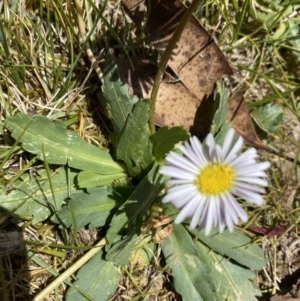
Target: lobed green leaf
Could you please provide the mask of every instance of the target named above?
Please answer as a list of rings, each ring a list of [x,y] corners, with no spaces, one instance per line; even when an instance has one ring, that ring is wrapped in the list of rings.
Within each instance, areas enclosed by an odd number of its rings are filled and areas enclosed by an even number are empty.
[[[17,116],[11,117],[7,117],[5,124],[7,128],[11,130],[13,138],[18,139],[19,137],[23,148],[29,152],[37,155],[38,159],[43,160],[42,146],[44,148],[48,164],[67,164],[71,167],[78,169],[92,171],[101,174],[112,174],[124,171],[120,164],[114,161],[111,155],[95,146],[88,143],[75,133],[68,133],[66,127],[63,122],[59,120],[52,122],[47,118],[43,116],[36,116],[33,118],[20,112]]]
[[[115,188],[99,187],[89,190],[86,192],[81,192],[71,195],[70,199],[67,205],[62,208],[51,220],[62,225],[66,228],[72,226],[73,229],[80,229],[87,224],[91,228],[100,227],[106,224],[108,220],[122,203],[127,199],[132,192],[132,187],[121,187]]]
[[[199,258],[198,251],[194,244],[190,235],[182,225],[175,225],[172,233],[163,241],[161,245],[167,264],[172,270],[174,286],[177,292],[182,296],[183,300],[204,301],[208,300],[212,301],[217,300],[212,298],[217,289],[214,282],[210,268],[210,266],[206,266]]]
[[[234,301],[238,300],[243,301],[257,301],[257,298],[254,296],[261,296],[261,292],[258,288],[254,286],[252,282],[256,279],[256,275],[253,271],[243,268],[236,264],[234,264],[230,261],[219,255],[218,255],[208,248],[201,242],[197,241],[195,244],[199,251],[199,259],[210,269],[211,275],[218,290],[213,293],[214,297],[213,296],[209,299],[219,301],[219,300]]]
[[[251,243],[251,239],[245,235],[240,231],[236,229],[232,234],[227,230],[220,234],[216,228],[207,237],[204,233],[204,229],[200,231],[194,230],[190,232],[197,237],[212,249],[218,253],[222,255],[232,259],[243,265],[252,269],[258,270],[262,269],[266,262],[262,249],[256,244]]]
[[[65,169],[60,169],[58,173],[53,174],[51,178],[55,200],[54,199],[46,173],[40,173],[40,175],[33,178],[25,174],[21,180],[16,181],[13,185],[12,190],[7,194],[3,191],[0,196],[0,203],[1,211],[13,212],[16,214],[26,216],[33,217],[32,223],[34,224],[43,221],[54,213],[55,211],[60,209],[64,201],[68,196],[71,193],[76,191],[75,184],[75,178],[78,174],[71,170],[68,174]],[[69,191],[68,183],[71,183]]]
[[[152,155],[152,145],[150,139],[150,132],[148,123],[150,110],[150,104],[149,100],[141,99],[134,107],[132,113],[128,114],[128,118],[123,131],[119,138],[118,147],[117,145],[116,153],[117,157],[122,159],[125,163],[131,176],[135,176],[139,174],[144,170],[145,170],[152,164],[154,159]]]
[[[105,66],[103,70],[104,76],[104,81],[102,89],[102,94],[101,101],[104,108],[114,127],[114,131],[117,135],[121,133],[125,125],[128,116],[132,111],[134,105],[139,99],[135,96],[131,99],[128,94],[128,85],[120,80],[118,69],[111,56],[108,56],[106,60]]]

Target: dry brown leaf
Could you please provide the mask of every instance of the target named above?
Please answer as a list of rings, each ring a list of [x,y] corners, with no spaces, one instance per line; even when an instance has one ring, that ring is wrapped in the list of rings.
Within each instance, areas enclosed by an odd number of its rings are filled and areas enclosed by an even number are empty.
[[[206,135],[209,130],[212,120],[214,105],[212,99],[215,83],[225,74],[231,74],[232,71],[226,59],[211,37],[193,16],[185,29],[174,50],[168,65],[176,75],[177,79],[170,78],[165,77],[165,84],[160,86],[156,109],[156,120],[159,125],[180,125],[189,130],[194,134],[201,136]],[[175,29],[187,8],[178,0],[165,0],[161,1],[157,0],[152,0],[150,13],[144,30],[145,34],[161,55],[162,55]],[[142,23],[146,10],[144,1],[138,0],[124,0],[124,4],[129,15],[139,28],[142,28]]]
[[[273,152],[270,148],[263,143],[261,141],[258,137],[254,127],[246,104],[244,100],[243,93],[242,91],[236,91],[229,100],[229,108],[227,116],[227,121],[234,121],[233,126],[235,130],[239,135],[243,137],[244,143],[250,146],[257,147],[268,151]]]
[[[206,101],[202,102],[200,107],[198,108],[195,103],[195,96],[191,94],[183,84],[177,81],[169,74],[165,73],[160,87],[157,100],[156,109],[161,114],[156,114],[156,124],[173,126],[178,125],[185,127],[186,124],[190,124],[194,126],[194,129],[188,128],[189,129],[199,136],[206,134],[209,130],[211,123],[207,123],[207,117],[212,118],[212,113],[210,117],[207,112],[204,118],[197,118],[195,121],[195,113],[197,109],[202,112],[205,110],[204,105],[211,106],[211,104]],[[130,96],[137,95],[138,97],[149,98],[157,70],[157,67],[150,63],[147,59],[140,57],[136,57],[131,59],[135,67],[134,71],[130,70],[130,66],[127,59],[117,58],[116,61],[122,80],[128,83]],[[167,102],[168,108],[165,108]]]

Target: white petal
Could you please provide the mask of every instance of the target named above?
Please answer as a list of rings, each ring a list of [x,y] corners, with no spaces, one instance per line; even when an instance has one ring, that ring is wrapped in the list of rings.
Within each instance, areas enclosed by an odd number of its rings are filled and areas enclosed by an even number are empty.
[[[207,212],[206,211],[204,218],[205,216],[206,222],[205,231],[205,235],[207,235],[211,232],[214,222],[214,221],[216,217],[216,212],[215,203],[211,198],[206,202],[208,203]]]
[[[235,175],[239,177],[254,177],[267,178],[267,176],[265,172],[263,171],[256,171],[245,173],[242,172],[242,169],[236,169],[236,171]]]
[[[166,158],[166,162],[171,164],[172,165],[179,168],[182,168],[183,170],[190,171],[193,173],[197,173],[199,172],[199,168],[189,160],[186,158],[175,153],[170,153]]]
[[[194,182],[194,180],[186,179],[170,179],[172,180],[167,180],[166,183],[166,185],[171,185],[169,186],[174,185],[189,184],[190,184]]]
[[[197,137],[191,137],[190,140],[190,144],[186,142],[184,146],[179,146],[179,148],[187,158],[188,158],[198,167],[200,167],[207,164],[207,160],[203,152],[203,150],[202,146],[199,141]]]
[[[231,194],[227,193],[224,193],[222,196],[224,204],[226,204],[225,211],[225,215],[229,215],[230,216],[233,223],[237,223],[238,221],[238,215],[236,211],[236,201]]]
[[[186,217],[191,217],[195,211],[196,207],[197,207],[197,203],[195,202],[189,202],[188,204],[184,206],[184,207],[177,216],[174,222],[175,224],[179,224],[179,223],[183,222]]]
[[[228,153],[230,147],[232,143],[234,135],[234,130],[231,128],[228,132],[225,138],[222,149],[223,156],[222,160],[223,158],[223,162],[226,157]]]
[[[178,147],[182,152],[185,156],[187,158],[192,161],[195,165],[199,167],[199,161],[197,157],[196,158],[195,154],[191,148],[192,147],[188,144],[184,145],[179,145]]]
[[[188,203],[193,202],[193,197],[189,196],[191,195],[187,195],[185,196],[180,199],[173,199],[172,201],[172,205],[173,203],[174,207],[180,210],[186,206],[187,206]]]
[[[198,225],[203,212],[204,206],[206,201],[206,197],[202,196],[202,197],[199,196],[198,204],[197,209],[196,209],[191,221],[189,228],[191,229],[195,229],[197,225]]]
[[[247,183],[236,181],[233,183],[233,187],[237,187],[242,190],[247,190],[258,193],[263,194],[265,193],[265,189],[262,188],[255,185],[252,185]]]
[[[159,172],[164,175],[170,176],[177,179],[188,180],[194,181],[195,177],[195,174],[189,171],[186,171],[177,167],[169,166],[165,166],[161,168]]]
[[[207,212],[209,204],[208,199],[206,199],[205,203],[204,201],[204,206],[202,215],[200,221],[199,219],[198,229],[200,230],[205,229],[207,222]]]
[[[220,207],[220,203],[217,197],[214,201],[215,205],[215,214],[214,227],[217,227],[218,226],[220,221],[221,221]]]
[[[232,200],[232,198],[226,196],[226,194],[224,194],[223,197],[223,204],[227,204],[224,207],[225,222],[230,232],[233,232],[234,228],[234,223],[235,225],[238,221],[238,214],[236,213],[235,204],[235,200]]]
[[[268,162],[264,162],[262,163],[257,163],[243,167],[239,167],[237,170],[236,174],[240,175],[250,175],[252,173],[256,173],[258,171],[262,171],[266,169],[269,165],[263,163],[270,163]]]
[[[244,209],[242,207],[230,193],[226,192],[225,194],[227,198],[228,204],[229,202],[235,212],[235,214],[239,217],[240,217],[243,222],[247,222],[248,220],[248,216]],[[237,218],[236,221],[233,222],[237,222]]]
[[[184,207],[187,203],[191,202],[195,202],[195,201],[199,195],[197,191],[196,193],[195,191],[190,193],[181,195],[181,196],[168,197],[169,195],[168,193],[162,200],[163,203],[170,202],[178,209],[180,209]]]
[[[262,171],[263,170],[268,169],[270,166],[270,162],[267,161],[265,162],[258,163]]]
[[[221,163],[223,162],[223,158],[222,151],[221,147],[218,145],[216,147],[216,163],[220,164]]]
[[[223,202],[218,198],[217,197],[215,201],[216,205],[216,214],[215,227],[219,227],[219,232],[222,233],[225,227],[224,218],[223,209],[223,205],[222,207]]]
[[[219,228],[219,232],[222,233],[225,229],[226,227],[225,218],[223,222],[223,219],[221,223],[220,221]]]
[[[249,161],[254,162],[255,162],[254,159],[258,157],[257,151],[253,148],[251,148],[246,151],[238,156],[238,157],[231,161],[230,165],[233,166],[239,166],[239,164],[248,164]]]
[[[198,158],[201,165],[205,165],[207,164],[207,160],[206,155],[203,148],[202,144],[200,142],[197,137],[193,136],[190,140],[192,149],[193,149],[194,153]]]
[[[268,186],[268,184],[267,180],[259,178],[253,177],[241,177],[241,176],[236,178],[236,181],[250,183],[250,184],[254,184],[262,186]]]
[[[258,194],[254,192],[249,191],[240,189],[237,187],[233,187],[232,189],[232,193],[249,202],[250,203],[260,205],[264,204],[263,203],[263,198]]]
[[[226,210],[225,213],[225,218],[226,224],[228,228],[229,231],[232,232],[233,232],[234,228],[234,224],[229,210]]]
[[[224,161],[224,164],[228,164],[233,160],[235,159],[236,155],[240,150],[243,144],[243,140],[242,137],[239,137],[235,144],[232,148],[227,156]]]
[[[206,144],[208,148],[209,159],[214,162],[215,162],[216,154],[216,144],[214,138],[212,134],[209,134],[206,139]]]
[[[186,184],[184,185],[176,186],[169,188],[167,194],[164,198],[164,202],[169,202],[173,200],[173,199],[177,199],[187,195],[187,196],[195,191],[195,186],[191,184]]]

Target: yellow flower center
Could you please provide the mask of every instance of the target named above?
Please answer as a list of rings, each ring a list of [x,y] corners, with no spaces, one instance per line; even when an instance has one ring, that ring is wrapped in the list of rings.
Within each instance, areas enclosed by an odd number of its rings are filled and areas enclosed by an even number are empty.
[[[217,164],[211,164],[206,166],[197,177],[195,181],[196,186],[203,194],[208,195],[215,195],[220,193],[229,189],[231,185],[235,175],[234,170],[230,167]]]

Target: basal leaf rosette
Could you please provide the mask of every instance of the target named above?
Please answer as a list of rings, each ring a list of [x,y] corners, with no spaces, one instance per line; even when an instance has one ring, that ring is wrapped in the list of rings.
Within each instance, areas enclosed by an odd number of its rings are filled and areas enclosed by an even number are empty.
[[[171,186],[161,202],[166,203],[170,202],[180,211],[175,220],[176,224],[182,223],[184,219],[190,219],[190,229],[204,229],[207,236],[214,227],[218,227],[221,233],[227,226],[231,233],[234,229],[234,225],[238,223],[239,217],[243,222],[247,222],[248,216],[237,198],[239,198],[251,204],[259,206],[263,204],[263,199],[261,195],[265,193],[264,187],[268,186],[267,177],[265,171],[269,166],[269,162],[258,163],[256,160],[258,156],[256,149],[251,148],[240,154],[239,153],[243,145],[243,140],[240,136],[234,143],[234,129],[229,129],[222,146],[217,144],[212,134],[207,135],[205,146],[201,144],[197,137],[193,136],[186,142],[178,147],[182,151],[182,155],[172,151],[166,156],[166,164],[160,169],[160,173],[172,177],[166,182],[167,186]]]

